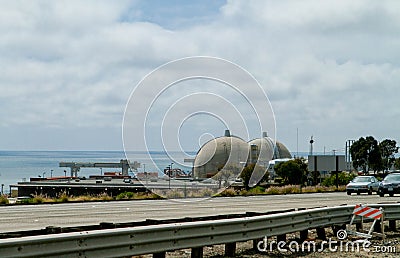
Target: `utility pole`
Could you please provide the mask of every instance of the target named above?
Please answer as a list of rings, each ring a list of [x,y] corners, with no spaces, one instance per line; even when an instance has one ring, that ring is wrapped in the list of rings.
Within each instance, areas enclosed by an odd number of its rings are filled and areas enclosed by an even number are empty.
[[[296,148],[297,146],[296,153],[296,158],[299,158],[299,154],[298,145],[299,131],[297,127],[296,135],[297,133],[296,137],[297,135],[296,140]]]
[[[143,164],[143,173],[145,177],[146,182],[146,186],[148,183],[148,176],[145,169],[145,164]]]
[[[171,165],[167,166],[168,176],[168,180],[169,190],[171,188],[170,184],[171,178],[171,166],[169,166]]]
[[[345,157],[346,167],[350,173],[351,169],[352,171],[352,160],[351,156],[350,149],[352,145],[355,141],[356,140],[348,140],[346,141],[345,152]]]
[[[335,179],[336,189],[338,189],[339,183],[338,175],[339,173],[338,161],[338,157],[336,155],[336,151],[340,151],[338,150],[334,150],[336,149],[332,150],[334,156],[335,162],[335,172],[334,172],[336,176]]]
[[[313,142],[314,144],[313,136],[311,136],[310,143],[310,151],[309,155],[312,156],[313,154]]]

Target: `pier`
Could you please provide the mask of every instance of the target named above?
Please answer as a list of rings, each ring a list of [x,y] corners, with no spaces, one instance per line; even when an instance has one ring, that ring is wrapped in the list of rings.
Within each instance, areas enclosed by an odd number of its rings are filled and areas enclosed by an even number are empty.
[[[78,177],[78,172],[79,172],[81,168],[121,168],[122,170],[122,175],[124,176],[128,176],[129,167],[135,171],[140,167],[140,163],[136,162],[130,163],[130,161],[125,159],[121,159],[119,163],[114,163],[108,162],[104,163],[98,162],[94,163],[86,162],[61,162],[59,163],[59,167],[69,167],[71,171],[70,175],[72,176],[70,177]]]

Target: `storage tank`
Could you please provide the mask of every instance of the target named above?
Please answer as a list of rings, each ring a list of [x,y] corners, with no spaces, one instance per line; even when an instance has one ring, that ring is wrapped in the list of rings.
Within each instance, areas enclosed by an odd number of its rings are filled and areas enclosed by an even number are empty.
[[[234,172],[240,173],[241,169],[247,162],[249,154],[249,146],[246,141],[236,136],[231,135],[229,130],[226,130],[224,136],[213,139],[203,145],[198,152],[194,161],[194,177],[199,179],[212,177],[224,168],[228,168]]]

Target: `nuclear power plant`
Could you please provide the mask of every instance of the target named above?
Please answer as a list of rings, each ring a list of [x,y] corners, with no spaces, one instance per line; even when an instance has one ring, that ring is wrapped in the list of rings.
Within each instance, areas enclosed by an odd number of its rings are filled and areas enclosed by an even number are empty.
[[[230,131],[226,130],[224,136],[213,139],[204,144],[197,153],[194,162],[194,166],[193,170],[195,178],[199,179],[212,177],[213,176],[223,169],[231,170],[236,175],[240,172],[243,167],[250,164],[256,164],[267,168],[269,161],[274,159],[293,158],[285,145],[269,137],[265,131],[261,138],[254,139],[248,142],[237,136],[231,135]]]

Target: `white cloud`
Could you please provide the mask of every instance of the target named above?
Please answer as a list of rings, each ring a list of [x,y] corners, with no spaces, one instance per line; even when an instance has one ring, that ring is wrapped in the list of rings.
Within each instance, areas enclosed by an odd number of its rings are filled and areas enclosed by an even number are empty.
[[[373,134],[379,139],[385,137],[396,139],[399,113],[395,107],[399,94],[397,89],[400,78],[400,40],[397,34],[400,28],[400,4],[396,1],[266,1],[229,1],[220,9],[214,6],[214,11],[198,8],[205,13],[182,14],[182,9],[173,13],[168,5],[156,6],[151,18],[139,1],[35,1],[31,2],[7,1],[0,10],[0,32],[2,36],[0,43],[0,133],[25,126],[49,128],[70,128],[75,131],[79,128],[102,129],[99,138],[107,138],[104,128],[121,126],[121,121],[126,101],[135,84],[149,72],[161,64],[174,59],[192,55],[208,55],[220,57],[236,62],[255,75],[269,95],[278,121],[277,128],[278,136],[294,151],[297,126],[303,139],[300,145],[300,150],[306,150],[309,135],[314,134],[321,150],[322,144],[334,148],[344,145],[346,139]],[[82,142],[79,148],[90,149],[92,142]],[[46,146],[29,146],[30,149],[41,148],[52,148],[51,143],[46,142]],[[40,130],[35,130],[37,137],[41,137]],[[120,148],[121,142],[110,148]],[[11,143],[3,148],[14,148]]]

